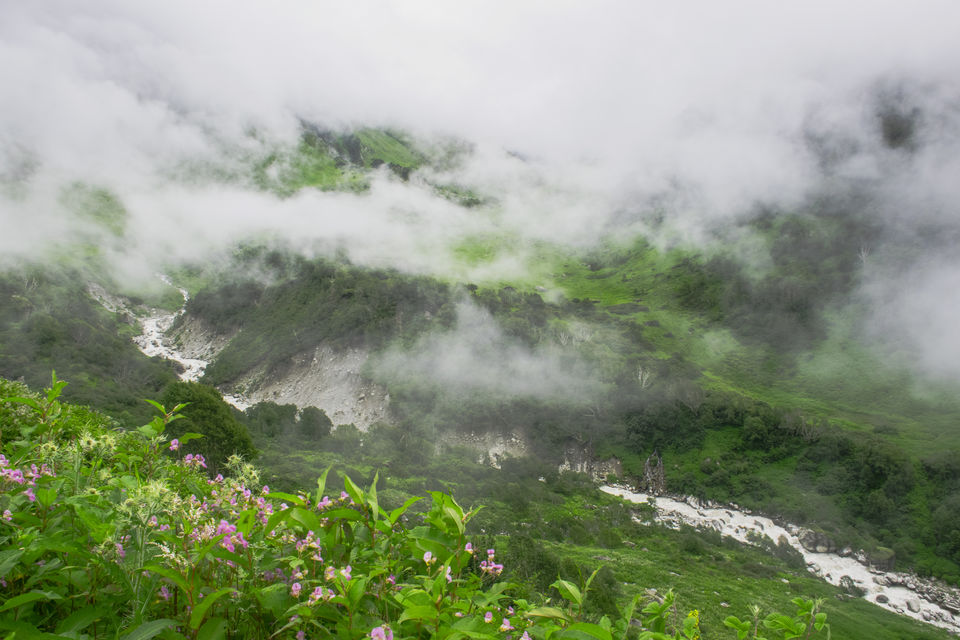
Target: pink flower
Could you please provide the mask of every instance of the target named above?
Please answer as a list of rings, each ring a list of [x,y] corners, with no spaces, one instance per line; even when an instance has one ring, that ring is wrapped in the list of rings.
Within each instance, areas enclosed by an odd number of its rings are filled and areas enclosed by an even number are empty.
[[[527,631],[524,631],[521,637],[521,640],[531,640],[531,638],[528,633]]]
[[[302,589],[302,585],[298,582],[294,582],[291,587],[291,591],[290,592],[293,597],[298,598]]]
[[[452,579],[451,567],[447,565],[446,574],[446,579],[448,583],[452,582],[453,578]]]
[[[423,556],[423,561],[429,566],[434,560],[431,552],[427,551]]]
[[[8,522],[12,521],[12,512],[8,509],[6,509],[3,513],[2,518],[3,520]]]
[[[27,487],[23,492],[27,497],[30,502],[34,502],[36,501],[36,497],[31,487]]]
[[[343,569],[341,569],[339,573],[344,577],[344,579],[349,581],[352,578],[351,573],[352,569],[350,565],[348,565]]]
[[[171,594],[165,585],[160,588],[159,593],[160,596],[163,600],[167,601],[171,598]]]
[[[297,632],[296,636],[296,640],[305,640],[305,631],[301,630]]]
[[[118,556],[122,559],[124,559],[126,554],[122,544],[118,542],[115,545]]]
[[[372,629],[369,635],[372,640],[393,640],[393,633],[391,628],[387,625],[379,626]]]
[[[493,616],[492,612],[487,612],[484,617],[484,622],[489,623],[493,621]]]
[[[170,443],[169,450],[172,451],[176,451],[180,448],[180,443],[178,439],[173,439]]]
[[[327,581],[333,580],[335,576],[335,568],[331,566],[327,566],[324,573],[324,576]]]
[[[503,618],[502,623],[499,628],[501,632],[504,632],[515,629],[507,618]]]
[[[467,542],[465,546],[465,551],[468,553],[472,554],[474,550],[473,551],[473,547],[472,543]]]

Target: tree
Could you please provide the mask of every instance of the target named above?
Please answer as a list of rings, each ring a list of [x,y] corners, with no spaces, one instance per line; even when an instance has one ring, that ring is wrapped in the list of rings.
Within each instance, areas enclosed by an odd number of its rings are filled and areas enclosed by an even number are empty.
[[[181,403],[190,403],[181,411],[184,418],[170,423],[167,428],[168,436],[175,438],[189,432],[201,434],[205,437],[185,443],[182,451],[204,455],[209,472],[214,473],[222,470],[228,457],[237,454],[248,460],[254,458],[257,453],[246,427],[233,416],[232,410],[215,388],[197,383],[187,382],[177,382],[167,386],[161,402],[168,407]]]
[[[333,425],[331,420],[324,411],[316,407],[307,407],[301,410],[299,418],[299,431],[302,436],[311,439],[317,439],[325,437],[329,435]]]

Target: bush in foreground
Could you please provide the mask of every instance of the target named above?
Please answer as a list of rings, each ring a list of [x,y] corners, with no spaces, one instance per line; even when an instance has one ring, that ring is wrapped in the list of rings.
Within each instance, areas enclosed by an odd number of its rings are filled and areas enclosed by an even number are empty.
[[[431,508],[412,522],[408,510],[420,497],[389,511],[379,504],[375,481],[366,492],[344,476],[346,491],[332,498],[325,494],[326,472],[311,492],[281,493],[260,485],[257,469],[235,456],[228,463],[229,476],[208,477],[203,456],[182,453],[183,443],[201,436],[189,432],[169,441],[165,427],[178,419],[182,404],[169,411],[157,403],[158,416],[147,425],[130,431],[110,427],[103,418],[85,409],[59,403],[63,383],[54,378],[50,390],[37,397],[0,380],[0,396],[16,393],[0,405],[0,624],[10,638],[119,638],[135,640],[154,638],[373,638],[516,638],[527,639],[700,638],[698,613],[680,614],[672,594],[648,603],[634,619],[639,596],[618,615],[587,620],[582,607],[593,576],[580,586],[561,579],[550,585],[561,597],[536,603],[513,597],[514,587],[501,579],[495,550],[473,549],[466,529],[474,512],[465,512],[449,495],[430,491]],[[796,599],[797,615],[725,620],[737,637],[808,638],[826,625],[818,602]]]

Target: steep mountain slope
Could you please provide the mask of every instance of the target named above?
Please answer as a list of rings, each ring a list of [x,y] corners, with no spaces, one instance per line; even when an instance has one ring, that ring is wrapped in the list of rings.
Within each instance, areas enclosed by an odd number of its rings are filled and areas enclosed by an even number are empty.
[[[622,233],[582,247],[527,237],[500,219],[503,204],[479,187],[443,182],[443,169],[471,152],[454,144],[424,151],[401,134],[370,130],[338,134],[306,126],[300,144],[267,157],[247,157],[245,170],[218,177],[295,203],[323,190],[340,190],[365,203],[373,180],[412,190],[419,202],[443,202],[439,212],[476,225],[451,233],[406,271],[352,263],[343,247],[323,243],[308,250],[259,232],[207,261],[169,261],[167,272],[193,295],[169,336],[193,354],[212,360],[202,381],[263,404],[260,411],[286,417],[270,423],[246,417],[264,449],[297,428],[300,409],[321,407],[335,424],[354,424],[369,435],[338,429],[340,441],[319,439],[316,448],[360,446],[365,438],[393,441],[382,449],[382,463],[402,469],[465,442],[515,438],[532,460],[559,466],[572,443],[602,458],[617,456],[629,477],[640,477],[649,454],[663,454],[668,490],[739,502],[818,527],[844,543],[894,554],[901,564],[956,580],[960,575],[952,505],[958,498],[957,433],[949,427],[960,415],[952,384],[928,384],[863,332],[870,306],[860,295],[872,269],[883,273],[918,250],[877,229],[856,199],[819,198],[798,211],[758,210],[713,231],[713,237],[698,244],[663,242],[667,219],[647,215],[646,236]],[[70,369],[78,397],[116,412],[158,392],[174,378],[171,367],[139,357],[126,339],[134,330],[111,316],[82,292],[93,279],[111,295],[122,294],[91,235],[81,241],[95,256],[38,289],[14,272],[7,278],[3,375],[20,376],[24,367]],[[74,187],[68,200],[77,219],[90,219],[116,245],[132,234],[122,202],[107,192]],[[69,340],[83,345],[81,319],[128,353],[124,371],[97,368],[90,354],[107,352],[52,348]],[[153,305],[177,306],[174,288],[154,291]],[[106,385],[131,384],[115,400],[92,391]],[[40,299],[48,300],[46,316],[32,314]]]

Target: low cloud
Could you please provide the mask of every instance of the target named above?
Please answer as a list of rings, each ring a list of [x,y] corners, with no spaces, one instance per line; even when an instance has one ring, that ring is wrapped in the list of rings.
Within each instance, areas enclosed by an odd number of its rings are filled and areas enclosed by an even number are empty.
[[[415,380],[417,384],[459,395],[474,394],[492,395],[506,401],[521,398],[568,402],[583,402],[595,397],[602,391],[596,371],[572,352],[549,346],[530,347],[505,334],[488,311],[468,302],[458,304],[456,324],[450,331],[428,333],[409,349],[394,348],[379,356],[374,366],[374,376],[389,380]]]
[[[937,290],[951,264],[950,251],[936,241],[960,230],[960,74],[959,5],[951,0],[837,2],[818,0],[787,6],[752,0],[719,4],[690,0],[655,7],[649,3],[489,2],[350,2],[336,4],[283,0],[268,5],[252,0],[169,1],[149,4],[112,0],[6,3],[0,11],[0,81],[5,89],[0,115],[0,261],[35,258],[78,238],[93,240],[99,229],[72,216],[58,194],[76,182],[105,187],[125,205],[131,220],[121,247],[105,234],[106,251],[121,272],[149,275],[166,263],[222,255],[240,239],[269,239],[308,253],[341,250],[358,264],[387,265],[415,272],[505,278],[525,267],[524,247],[541,240],[583,247],[607,235],[651,234],[661,245],[710,242],[715,230],[761,207],[798,211],[822,194],[857,193],[856,206],[875,218],[894,246],[916,246],[941,268],[914,268],[917,287],[872,282],[905,308],[912,291]],[[202,166],[236,177],[248,169],[253,159],[296,144],[302,121],[332,128],[359,126],[396,127],[428,141],[447,135],[472,145],[474,153],[453,169],[415,174],[408,184],[379,173],[364,195],[306,192],[285,200],[256,190],[239,178],[220,184]],[[494,232],[520,237],[514,251],[469,269],[452,258],[451,245],[470,235]],[[496,200],[487,206],[467,211],[435,196],[428,183],[460,183]],[[960,319],[946,294],[930,298],[926,317],[943,327]]]

